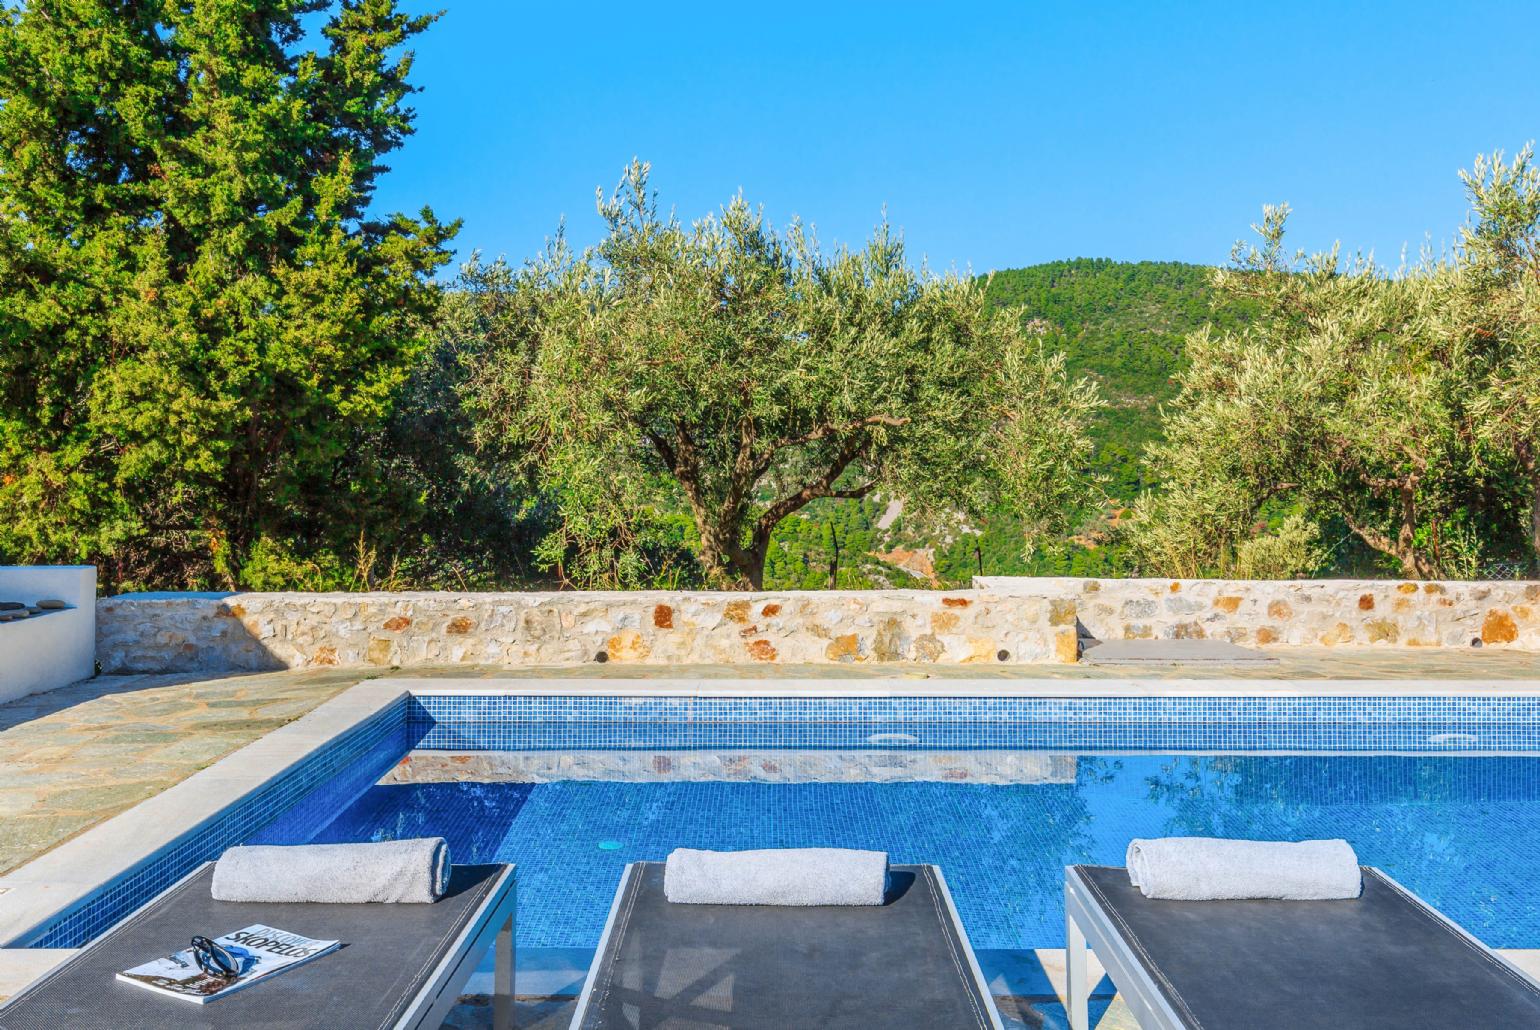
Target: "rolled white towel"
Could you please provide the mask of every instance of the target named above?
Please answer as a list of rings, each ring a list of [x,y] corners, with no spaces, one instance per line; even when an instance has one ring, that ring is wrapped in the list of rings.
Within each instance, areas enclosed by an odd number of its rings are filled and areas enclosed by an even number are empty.
[[[451,865],[445,839],[436,837],[385,842],[288,846],[250,846],[229,848],[215,864],[211,889],[214,900],[241,902],[392,903],[432,903],[445,894]]]
[[[665,868],[665,896],[669,902],[691,904],[723,904],[779,906],[882,905],[886,893],[888,862],[885,852],[825,848],[757,850],[734,852],[720,852],[680,848],[669,854]]]
[[[1180,900],[1275,899],[1286,900],[1328,900],[1357,898],[1361,892],[1361,873],[1355,852],[1344,839],[1284,842],[1178,837],[1131,841],[1125,862],[1132,882],[1148,898]]]

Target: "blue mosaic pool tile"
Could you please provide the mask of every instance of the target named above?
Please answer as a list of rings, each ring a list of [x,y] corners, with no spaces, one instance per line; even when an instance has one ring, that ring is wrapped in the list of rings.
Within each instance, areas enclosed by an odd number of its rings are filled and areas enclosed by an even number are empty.
[[[379,712],[246,796],[237,799],[215,818],[188,832],[158,853],[92,893],[73,908],[32,930],[11,946],[60,948],[81,947],[204,862],[217,858],[228,846],[256,840],[267,826],[282,819],[294,827],[310,824],[320,827],[335,812],[377,780],[409,749],[414,739],[405,718],[407,706],[404,699]]]
[[[425,749],[443,750],[774,748],[821,749],[893,745],[872,737],[908,734],[921,749],[1175,750],[1184,751],[1420,751],[1444,749],[1507,751],[1540,751],[1540,697],[1367,697],[801,698],[664,698],[430,695],[419,698],[407,716]]]

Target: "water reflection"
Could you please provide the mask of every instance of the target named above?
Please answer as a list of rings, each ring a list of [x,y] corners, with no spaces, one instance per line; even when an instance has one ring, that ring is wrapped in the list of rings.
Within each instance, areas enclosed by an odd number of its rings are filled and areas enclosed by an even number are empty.
[[[443,834],[459,861],[510,861],[520,863],[520,941],[535,946],[580,947],[594,944],[625,862],[664,858],[674,846],[735,849],[804,845],[886,849],[895,861],[941,864],[976,947],[1013,949],[1062,945],[1062,866],[1078,862],[1120,865],[1130,837],[1186,834],[1283,839],[1344,836],[1367,864],[1380,866],[1495,947],[1540,946],[1540,913],[1533,878],[1540,852],[1540,760],[1525,758],[1120,755],[1077,756],[1072,782],[997,783],[937,782],[835,782],[795,783],[564,781],[545,783],[434,783],[376,786],[316,839],[348,840]]]

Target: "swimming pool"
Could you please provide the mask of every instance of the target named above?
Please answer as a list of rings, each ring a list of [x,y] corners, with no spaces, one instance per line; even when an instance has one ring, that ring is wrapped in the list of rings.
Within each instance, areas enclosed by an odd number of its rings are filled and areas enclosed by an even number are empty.
[[[244,767],[264,771],[238,785],[216,767],[199,774],[220,807],[185,822],[145,857],[126,862],[17,938],[12,946],[78,947],[232,844],[444,835],[459,861],[502,860],[520,864],[520,943],[528,947],[591,948],[625,861],[663,858],[672,847],[840,846],[880,848],[899,862],[936,862],[945,869],[965,922],[979,949],[1053,948],[1062,942],[1061,866],[1075,861],[1120,864],[1129,837],[1179,833],[1272,838],[1339,836],[1496,947],[1540,947],[1540,915],[1530,889],[1540,844],[1540,695],[1342,695],[920,696],[894,692],[861,696],[544,693],[467,684],[451,689],[384,680],[351,688],[322,734],[294,723],[296,748],[280,761],[265,739]]]
[[[887,783],[564,782],[542,783],[418,783],[373,786],[313,839],[338,842],[443,834],[458,861],[514,861],[520,868],[519,944],[536,947],[591,947],[597,942],[620,872],[628,861],[663,858],[675,846],[718,848],[834,846],[886,850],[895,862],[935,862],[942,867],[976,949],[1039,949],[1063,946],[1062,866],[1078,862],[1120,865],[1129,837],[1186,834],[1267,838],[1345,837],[1366,864],[1380,866],[1494,947],[1540,946],[1540,804],[1540,758],[1503,757],[1075,755],[1073,782],[1002,785],[931,782]]]

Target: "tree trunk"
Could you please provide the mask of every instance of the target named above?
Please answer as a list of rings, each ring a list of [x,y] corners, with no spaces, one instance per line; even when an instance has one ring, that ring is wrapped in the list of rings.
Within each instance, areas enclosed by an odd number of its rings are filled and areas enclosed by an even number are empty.
[[[1531,494],[1530,523],[1530,567],[1536,574],[1540,574],[1540,456],[1529,442],[1523,442],[1517,449],[1520,463],[1529,478]]]
[[[1417,515],[1416,499],[1417,479],[1411,478],[1402,483],[1398,491],[1401,508],[1401,523],[1395,546],[1395,554],[1402,565],[1403,576],[1413,579],[1435,579],[1438,563],[1429,561],[1427,557],[1416,545],[1416,533]]]
[[[732,544],[718,526],[698,525],[701,535],[701,560],[711,585],[724,589],[758,589],[762,580],[764,555],[759,555],[755,561],[755,556]]]
[[[1404,522],[1397,538],[1393,540],[1377,530],[1359,524],[1344,515],[1344,519],[1353,533],[1372,549],[1400,563],[1402,575],[1408,579],[1433,579],[1434,567],[1427,562],[1426,558],[1415,546],[1413,537]]]
[[[1531,481],[1532,496],[1530,518],[1530,524],[1531,566],[1536,573],[1540,575],[1540,474],[1531,474]]]
[[[754,523],[748,546],[741,544],[746,498],[763,468],[742,457],[734,473],[744,478],[736,480],[718,505],[705,496],[693,457],[694,447],[687,434],[679,432],[676,444],[660,433],[647,433],[647,437],[673,472],[684,493],[701,538],[700,559],[714,585],[725,589],[762,590],[764,569],[774,530],[781,520],[818,498],[860,499],[876,485],[872,481],[850,489],[836,489],[833,484],[861,454],[867,443],[864,434],[848,442],[831,461],[830,468],[795,492],[772,503]]]

